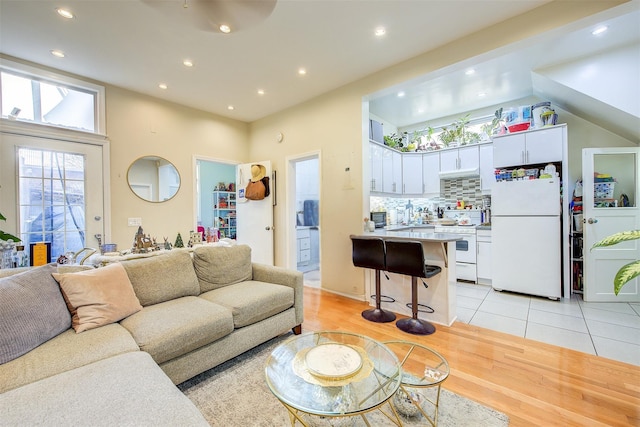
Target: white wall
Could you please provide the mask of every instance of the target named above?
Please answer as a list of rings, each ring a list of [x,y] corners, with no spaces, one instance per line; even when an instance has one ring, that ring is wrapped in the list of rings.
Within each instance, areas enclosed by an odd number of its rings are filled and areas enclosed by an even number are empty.
[[[173,243],[179,231],[187,241],[189,231],[196,229],[195,216],[194,155],[240,163],[248,160],[248,124],[224,118],[115,87],[107,87],[107,133],[110,140],[112,237],[108,241],[114,243],[122,250],[131,247],[137,227],[129,227],[126,220],[131,217],[141,217],[144,231],[161,242],[163,237],[167,237]],[[175,197],[163,203],[148,203],[135,196],[128,187],[126,177],[129,166],[134,160],[143,156],[159,156],[171,161],[177,169],[181,178],[181,187]]]

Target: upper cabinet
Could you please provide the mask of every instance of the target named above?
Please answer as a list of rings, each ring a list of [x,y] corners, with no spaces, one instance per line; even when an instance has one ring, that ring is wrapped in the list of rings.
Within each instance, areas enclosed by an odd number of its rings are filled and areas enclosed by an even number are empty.
[[[495,137],[493,141],[493,165],[495,168],[562,161],[563,157],[564,134],[563,131],[564,126],[560,125],[551,128],[547,128]]]
[[[411,153],[409,154],[403,155],[402,162],[403,194],[420,195],[424,193],[423,184],[423,154]]]
[[[467,146],[455,149],[448,149],[440,152],[440,177],[443,178],[478,174],[479,162],[479,150],[477,145],[472,146]]]
[[[484,144],[479,147],[479,156],[480,182],[481,192],[484,194],[488,194],[491,192],[494,181],[495,183],[495,178],[493,162],[493,148],[492,144]]]
[[[402,153],[389,149],[384,149],[383,154],[382,179],[382,188],[384,193],[395,194],[402,194]]]
[[[440,167],[440,152],[429,152],[422,155],[422,160],[423,164],[422,168],[423,178],[423,183],[424,187],[423,192],[426,195],[435,195],[440,193],[440,179],[439,175]]]
[[[370,170],[371,174],[370,189],[371,192],[382,192],[383,190],[382,184],[383,180],[382,169],[383,171],[383,151],[385,150],[381,145],[374,143],[370,143]]]

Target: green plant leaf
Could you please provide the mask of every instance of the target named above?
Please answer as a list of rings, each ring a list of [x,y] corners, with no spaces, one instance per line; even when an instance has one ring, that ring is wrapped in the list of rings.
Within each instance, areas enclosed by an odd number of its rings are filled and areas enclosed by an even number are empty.
[[[2,240],[6,241],[10,239],[17,243],[21,241],[21,239],[11,234],[0,231],[0,240]]]
[[[594,244],[591,248],[591,250],[598,247],[602,247],[611,246],[624,241],[628,241],[638,239],[640,238],[640,230],[633,230],[631,231],[626,231],[614,234],[607,237]]]
[[[616,275],[614,279],[614,292],[616,296],[617,296],[623,286],[630,281],[636,277],[640,276],[640,260],[636,260],[620,268]]]

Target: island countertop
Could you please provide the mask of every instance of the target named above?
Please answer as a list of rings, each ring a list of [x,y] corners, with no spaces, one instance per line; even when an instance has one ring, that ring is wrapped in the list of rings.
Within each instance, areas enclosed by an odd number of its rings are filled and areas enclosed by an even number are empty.
[[[399,240],[397,239],[437,243],[447,243],[464,239],[462,235],[450,233],[436,233],[432,231],[419,232],[407,231],[380,230],[379,229],[373,232],[365,232],[361,234],[351,235],[351,237],[368,238],[378,238]]]

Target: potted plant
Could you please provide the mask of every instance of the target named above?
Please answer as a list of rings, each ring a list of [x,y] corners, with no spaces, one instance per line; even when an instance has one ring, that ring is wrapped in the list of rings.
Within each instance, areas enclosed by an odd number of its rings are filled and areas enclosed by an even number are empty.
[[[636,260],[621,267],[614,278],[613,282],[615,295],[617,296],[624,285],[636,277],[640,276],[640,260]],[[633,230],[631,231],[625,231],[611,235],[597,242],[592,246],[591,250],[598,247],[612,246],[621,242],[640,239],[640,230]]]

